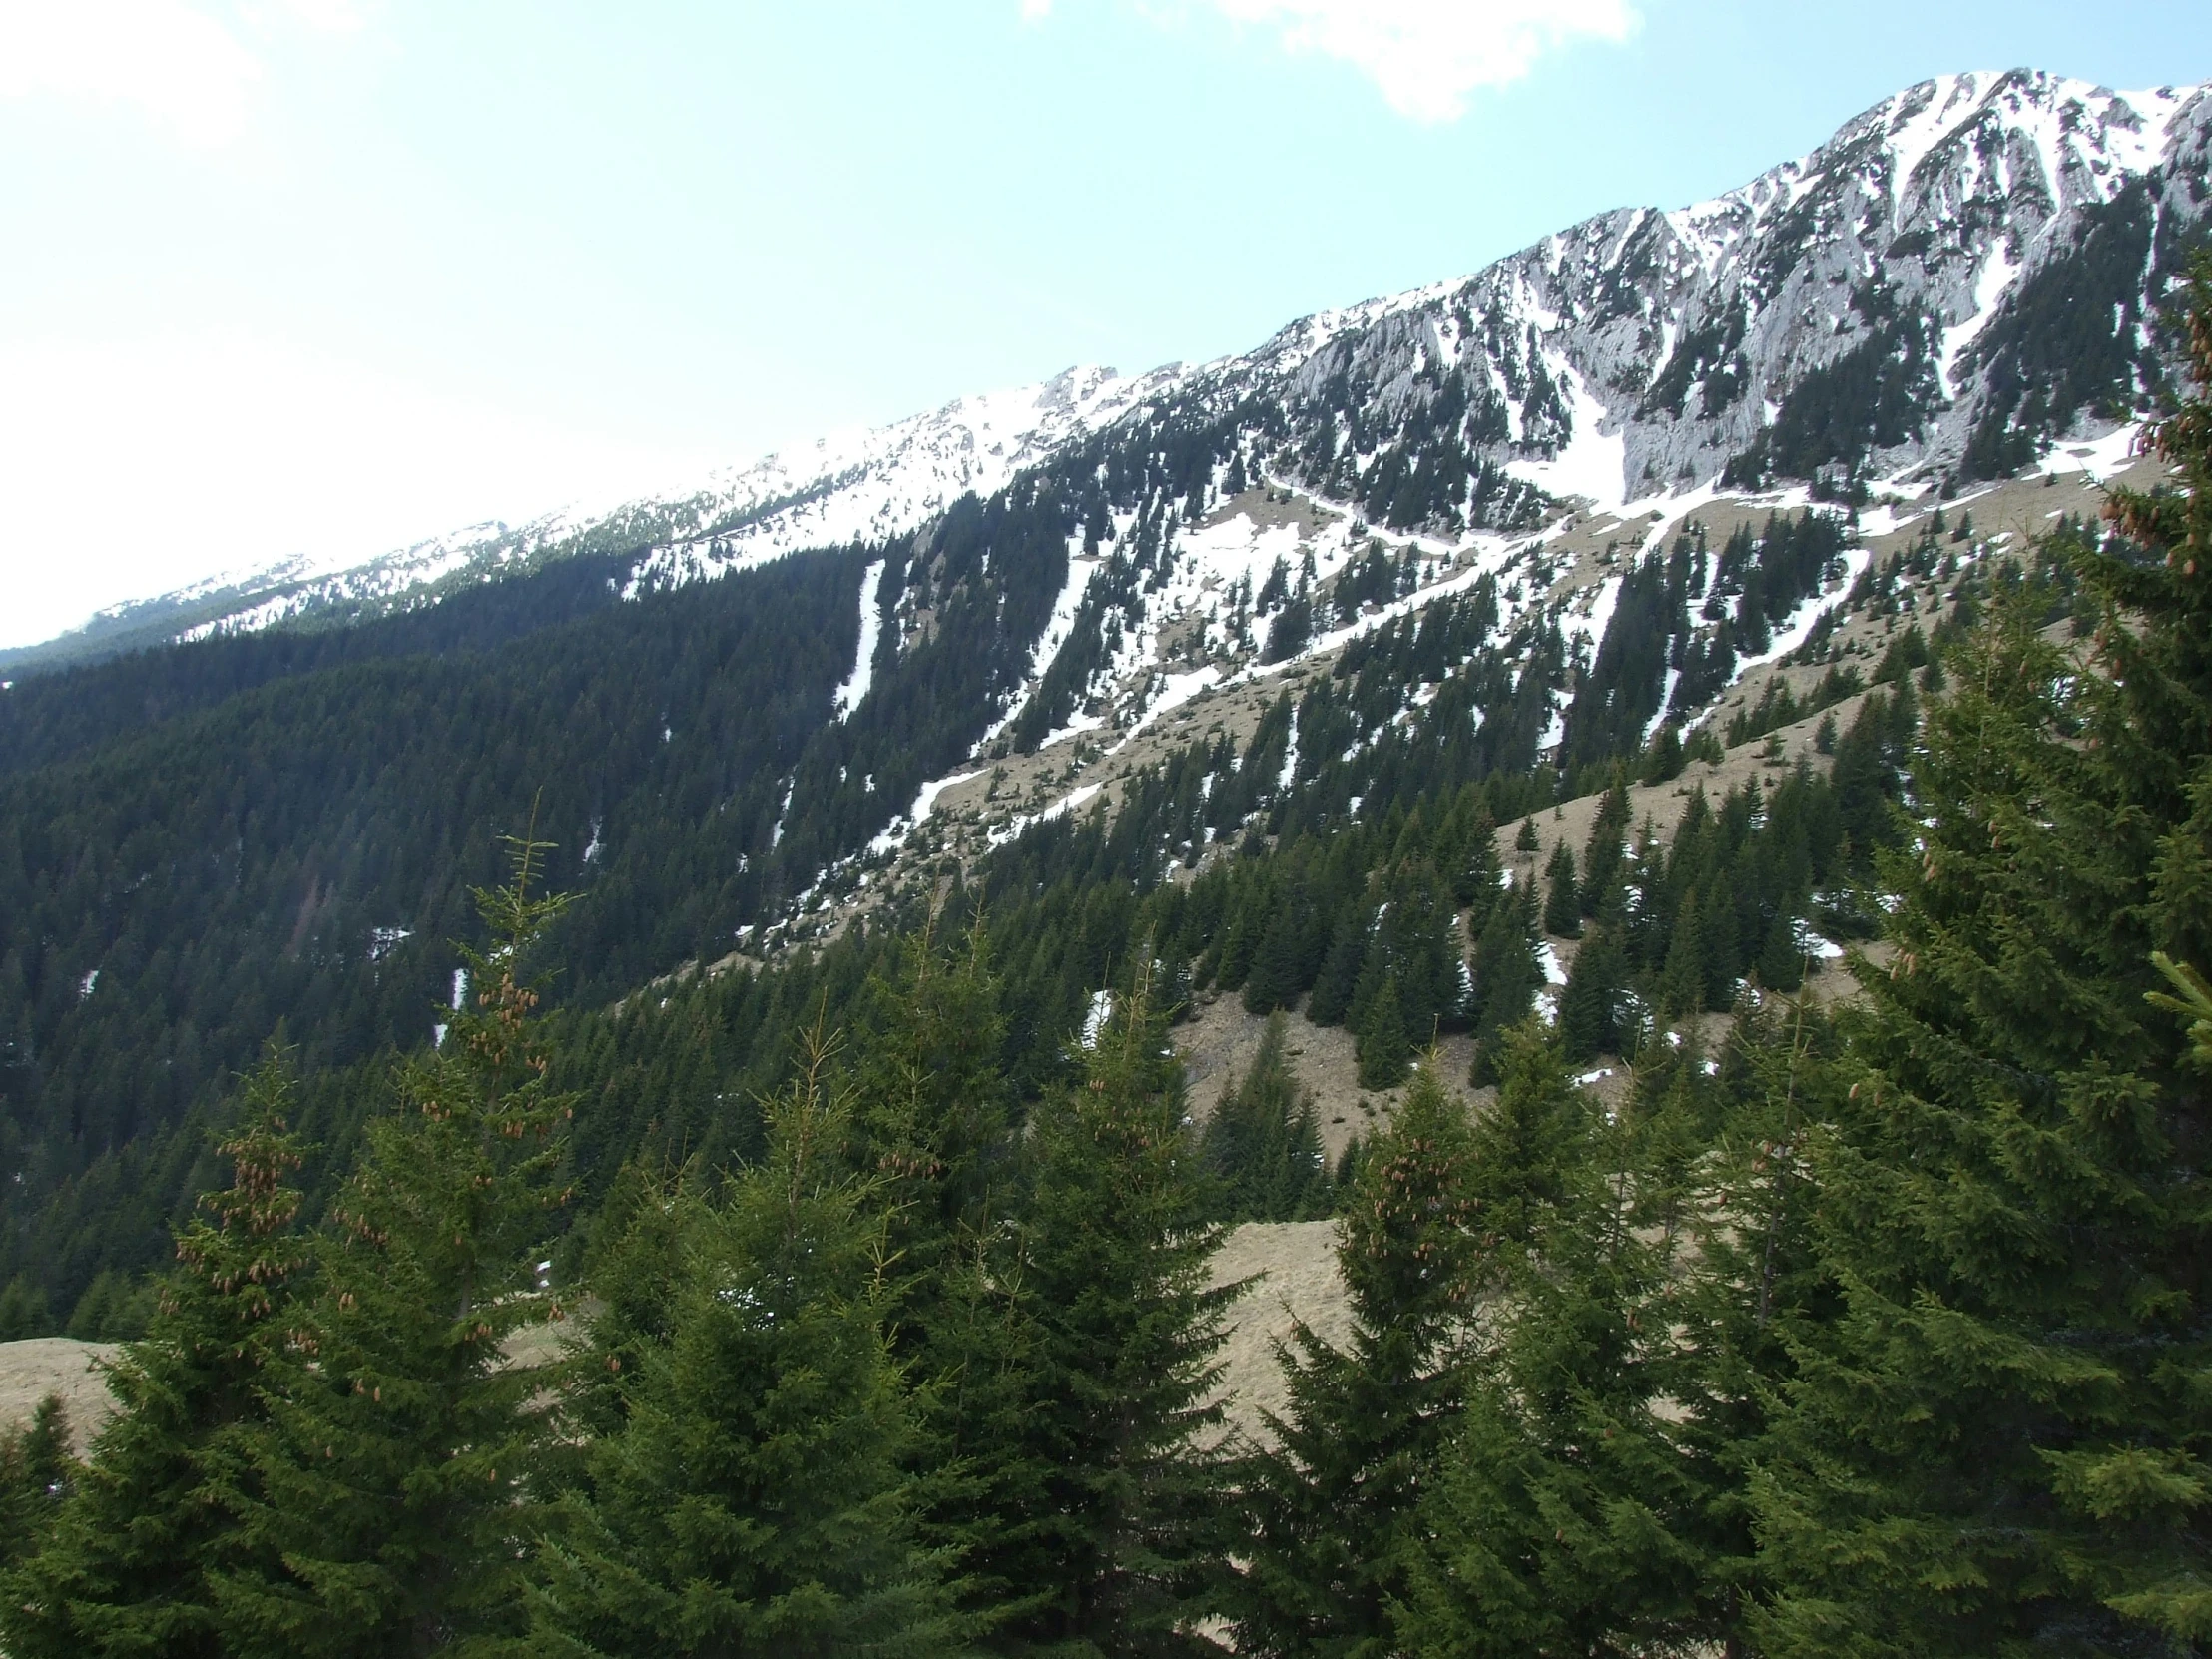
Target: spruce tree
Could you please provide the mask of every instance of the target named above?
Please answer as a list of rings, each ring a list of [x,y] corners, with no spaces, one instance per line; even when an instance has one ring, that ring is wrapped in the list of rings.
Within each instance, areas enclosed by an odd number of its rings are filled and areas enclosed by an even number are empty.
[[[1034,1329],[1026,1398],[1008,1426],[1014,1441],[1002,1451],[1000,1483],[1025,1503],[1022,1558],[1007,1558],[1000,1575],[1036,1596],[1035,1609],[1002,1625],[994,1644],[1007,1651],[1202,1652],[1207,1646],[1191,1629],[1212,1609],[1227,1469],[1208,1448],[1221,1415],[1212,1403],[1223,1310],[1243,1287],[1207,1288],[1206,1264],[1220,1236],[1203,1218],[1204,1186],[1183,1127],[1183,1075],[1141,969],[1088,1052],[1077,1085],[1048,1095],[1032,1114],[1033,1187],[1020,1227],[1020,1309]]]
[[[265,1389],[293,1374],[294,1287],[307,1266],[306,1245],[295,1224],[301,1196],[286,1180],[302,1159],[289,1127],[292,1085],[285,1056],[275,1047],[245,1082],[236,1126],[217,1150],[233,1167],[229,1188],[202,1196],[199,1216],[177,1236],[178,1264],[162,1285],[151,1331],[123,1354],[107,1379],[119,1410],[100,1433],[47,1542],[0,1593],[0,1642],[15,1656],[146,1653],[215,1655],[231,1651],[207,1582],[211,1570],[235,1570],[244,1542],[231,1505],[248,1427],[266,1421]]]
[[[1709,1068],[1692,1041],[1672,1050],[1639,1085],[1631,1123],[1641,1151],[1636,1221],[1671,1251],[1667,1282],[1645,1315],[1645,1326],[1678,1334],[1663,1358],[1663,1391],[1674,1407],[1672,1439],[1687,1504],[1678,1532],[1702,1558],[1699,1617],[1708,1642],[1741,1651],[1750,1646],[1780,1558],[1770,1555],[1756,1525],[1762,1463],[1774,1450],[1773,1414],[1799,1384],[1794,1355],[1836,1311],[1836,1285],[1822,1270],[1813,1227],[1820,1192],[1809,1177],[1812,1110],[1836,1047],[1834,1028],[1803,997],[1786,1004],[1745,998],[1721,1062]]]
[[[1919,855],[1889,859],[1895,969],[1860,973],[1867,1003],[1843,1017],[1849,1045],[1814,1104],[1819,1263],[1842,1297],[1841,1315],[1800,1337],[1795,1380],[1756,1495],[1776,1592],[1757,1634],[1770,1653],[2191,1650],[2212,1637],[2204,1522],[2212,1497],[2212,1419],[2203,1389],[2203,1084],[2185,1065],[2186,1028],[2146,996],[2165,993],[2152,952],[2194,964],[2206,956],[2212,741],[2211,405],[2202,394],[2158,430],[2160,454],[2181,473],[2180,489],[2114,502],[2120,526],[2143,553],[2074,554],[2094,624],[2086,653],[2045,638],[2046,600],[2031,590],[2002,595],[1953,659],[1914,771]],[[2200,272],[2188,338],[2200,386],[2212,391],[2212,272]]]
[[[1307,1015],[1316,1025],[1341,1025],[1351,1009],[1367,947],[1372,912],[1364,893],[1355,894],[1341,909],[1328,947],[1314,984]]]
[[[851,1113],[857,1163],[874,1184],[869,1201],[886,1215],[886,1249],[899,1293],[894,1313],[912,1332],[901,1351],[910,1358],[924,1350],[941,1260],[965,1231],[990,1224],[1010,1175],[1007,1139],[1010,1109],[1002,1066],[1006,1027],[998,982],[989,965],[987,937],[978,923],[950,961],[934,945],[933,926],[904,948],[897,971],[876,976],[869,993],[871,1019],[860,1041]]]
[[[1371,997],[1357,1033],[1358,1077],[1362,1088],[1379,1089],[1392,1087],[1404,1077],[1412,1052],[1396,972],[1390,969],[1383,974],[1381,989]]]
[[[1243,989],[1243,1003],[1249,1013],[1264,1015],[1292,1006],[1301,990],[1303,941],[1306,925],[1304,892],[1294,883],[1278,894],[1259,941]]]
[[[1632,811],[1623,771],[1616,765],[1613,779],[1598,809],[1580,867],[1578,898],[1582,916],[1595,916],[1616,896],[1622,884]]]
[[[1341,1353],[1300,1323],[1281,1354],[1290,1397],[1284,1414],[1266,1419],[1272,1444],[1250,1456],[1241,1477],[1246,1534],[1232,1549],[1243,1566],[1232,1588],[1232,1621],[1241,1652],[1350,1655],[1387,1651],[1390,1603],[1401,1593],[1397,1553],[1418,1484],[1433,1464],[1457,1410],[1463,1381],[1457,1358],[1476,1281],[1478,1206],[1471,1190],[1477,1157],[1464,1103],[1443,1089],[1438,1057],[1430,1052],[1393,1117],[1364,1145],[1344,1204],[1338,1257],[1354,1317],[1352,1345]]]
[[[242,1436],[244,1478],[222,1499],[240,1515],[243,1559],[212,1575],[218,1619],[238,1653],[350,1655],[416,1651],[515,1631],[530,1480],[545,1433],[544,1414],[530,1403],[544,1380],[530,1367],[504,1365],[501,1344],[513,1333],[560,1311],[537,1287],[533,1266],[565,1195],[554,1179],[571,1101],[548,1088],[534,1011],[541,993],[524,977],[526,953],[564,902],[531,893],[546,845],[527,836],[512,841],[514,872],[507,886],[475,895],[493,941],[485,951],[464,950],[474,994],[454,1011],[442,1046],[401,1065],[396,1109],[369,1125],[364,1162],[333,1204],[329,1236],[319,1244],[320,1279],[301,1343],[313,1359],[266,1389],[269,1417]]]
[[[51,1334],[53,1319],[45,1293],[25,1276],[17,1274],[0,1292],[0,1342],[13,1342]]]
[[[1661,1018],[1679,1021],[1704,1011],[1707,998],[1707,964],[1702,919],[1697,889],[1693,884],[1679,904],[1658,987]]]
[[[1647,1339],[1649,1309],[1669,1264],[1635,1220],[1634,1138],[1628,1123],[1599,1118],[1566,1082],[1558,1039],[1534,1029],[1522,1034],[1494,1116],[1518,1121],[1478,1137],[1490,1299],[1477,1326],[1463,1416],[1402,1544],[1406,1590],[1394,1618],[1398,1650],[1437,1655],[1591,1654],[1681,1650],[1704,1634],[1699,1595],[1703,1558],[1684,1528],[1699,1512],[1668,1426],[1652,1409],[1669,1382],[1669,1345]]]
[[[40,1551],[65,1507],[77,1465],[71,1451],[71,1434],[66,1411],[58,1394],[39,1400],[29,1423],[0,1434],[0,1570],[6,1570]]]
[[[1559,1000],[1559,1021],[1567,1058],[1579,1062],[1606,1052],[1621,1052],[1625,1038],[1621,1021],[1623,997],[1628,988],[1628,962],[1615,927],[1597,925],[1588,933],[1576,955]]]
[[[1556,937],[1579,937],[1583,912],[1574,856],[1563,837],[1555,845],[1546,867],[1547,896],[1543,913],[1543,924],[1546,933]]]
[[[1453,864],[1445,866],[1453,872],[1453,897],[1460,906],[1469,910],[1468,925],[1478,935],[1501,891],[1501,868],[1496,845],[1496,826],[1486,807],[1476,804],[1464,829],[1460,854]]]
[[[624,1423],[590,1447],[586,1487],[566,1500],[539,1559],[532,1604],[534,1652],[590,1654],[927,1654],[949,1650],[950,1627],[934,1561],[917,1546],[902,1465],[911,1425],[885,1333],[880,1229],[846,1157],[850,1099],[829,1085],[830,1053],[818,1032],[799,1077],[771,1106],[767,1157],[736,1178],[725,1201],[709,1201],[692,1182],[671,1195],[682,1261],[666,1343],[645,1349],[626,1386]]]
[[[904,953],[901,970],[872,986],[873,1024],[862,1040],[853,1107],[865,1209],[880,1218],[884,1317],[893,1356],[902,1368],[911,1421],[904,1452],[915,1541],[940,1564],[957,1631],[978,1642],[1037,1607],[1040,1594],[1015,1576],[1032,1525],[1024,1514],[1034,1496],[1034,1471],[1018,1455],[1017,1423],[1039,1335],[1025,1305],[1008,1291],[1023,1279],[1015,1230],[1025,1180],[1019,1149],[1009,1132],[1012,1104],[1001,1063],[1007,1026],[1000,982],[989,966],[986,937],[979,917],[954,960],[940,961],[926,938]]]
[[[1269,1018],[1250,1070],[1232,1086],[1225,1084],[1222,1099],[1207,1122],[1200,1145],[1201,1158],[1219,1189],[1217,1218],[1230,1225],[1247,1221],[1282,1222],[1313,1219],[1329,1213],[1329,1184],[1312,1097],[1301,1088],[1287,1052],[1287,1021],[1279,1012]]]
[[[1806,954],[1798,940],[1799,917],[1785,911],[1774,916],[1768,925],[1760,953],[1752,969],[1762,988],[1787,993],[1796,991],[1802,984],[1805,976]]]
[[[1509,895],[1496,906],[1477,944],[1472,970],[1476,1008],[1474,1027],[1476,1050],[1471,1081],[1478,1086],[1495,1080],[1502,1051],[1503,1034],[1528,1014],[1545,977],[1537,952],[1535,896],[1529,882],[1516,882]]]

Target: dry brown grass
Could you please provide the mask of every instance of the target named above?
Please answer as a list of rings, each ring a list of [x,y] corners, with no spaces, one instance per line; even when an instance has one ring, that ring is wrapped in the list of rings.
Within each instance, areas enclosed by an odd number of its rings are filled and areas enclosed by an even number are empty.
[[[0,1433],[29,1421],[40,1401],[50,1394],[60,1395],[68,1414],[74,1444],[80,1455],[93,1434],[108,1420],[116,1407],[101,1367],[119,1352],[119,1345],[90,1343],[59,1337],[0,1343]]]

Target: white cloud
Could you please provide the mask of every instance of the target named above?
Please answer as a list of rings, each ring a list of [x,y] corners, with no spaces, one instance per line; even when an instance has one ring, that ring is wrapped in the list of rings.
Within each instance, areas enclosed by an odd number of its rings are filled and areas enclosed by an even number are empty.
[[[1393,109],[1418,122],[1448,122],[1464,114],[1469,94],[1478,88],[1504,85],[1524,77],[1544,53],[1584,40],[1623,43],[1641,21],[1632,0],[1190,0],[1238,23],[1271,30],[1287,51],[1341,59],[1369,77]],[[1024,17],[1044,17],[1053,0],[1020,0]]]
[[[236,137],[246,122],[250,91],[263,72],[259,61],[217,20],[179,0],[0,0],[0,96],[55,95],[131,105],[191,144],[219,145]]]

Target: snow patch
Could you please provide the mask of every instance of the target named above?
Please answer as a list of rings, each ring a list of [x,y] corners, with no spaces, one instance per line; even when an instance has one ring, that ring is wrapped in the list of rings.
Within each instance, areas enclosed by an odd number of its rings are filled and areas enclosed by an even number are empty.
[[[906,814],[895,820],[871,840],[868,851],[878,854],[894,851],[912,830],[925,822],[932,812],[936,799],[946,790],[981,776],[982,769],[974,769],[923,784]]]
[[[1556,496],[1581,497],[1599,507],[1617,508],[1625,503],[1626,432],[1602,433],[1599,427],[1609,418],[1603,404],[1590,395],[1579,373],[1569,368],[1554,367],[1555,377],[1564,387],[1571,421],[1571,440],[1553,461],[1514,460],[1506,465],[1507,474]]]
[[[2039,465],[2044,474],[2084,473],[2093,481],[2101,485],[2139,457],[2144,425],[2138,422],[2123,425],[2102,437],[2086,443],[2064,444],[2053,449]]]
[[[841,721],[867,696],[872,684],[872,670],[881,632],[880,587],[886,561],[879,559],[868,565],[862,579],[859,597],[859,635],[856,658],[851,674],[836,690],[833,700],[834,718]]]
[[[1114,1005],[1114,993],[1108,989],[1098,989],[1092,994],[1081,1032],[1080,1045],[1086,1049],[1095,1049],[1099,1039],[1111,1017]]]

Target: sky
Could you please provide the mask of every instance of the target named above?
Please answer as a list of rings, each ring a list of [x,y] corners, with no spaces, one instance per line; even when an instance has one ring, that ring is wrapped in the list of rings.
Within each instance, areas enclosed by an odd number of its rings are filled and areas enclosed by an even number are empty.
[[[1595,211],[1703,200],[1815,146],[1858,111],[1932,73],[2031,65],[2125,89],[2212,79],[2212,8],[2201,1],[1862,0],[1853,7],[1718,0],[0,0],[0,646],[46,638],[106,605],[286,556],[359,557],[458,526],[673,487],[793,441],[1098,362],[1130,371],[1249,349],[1298,315],[1461,275]]]

